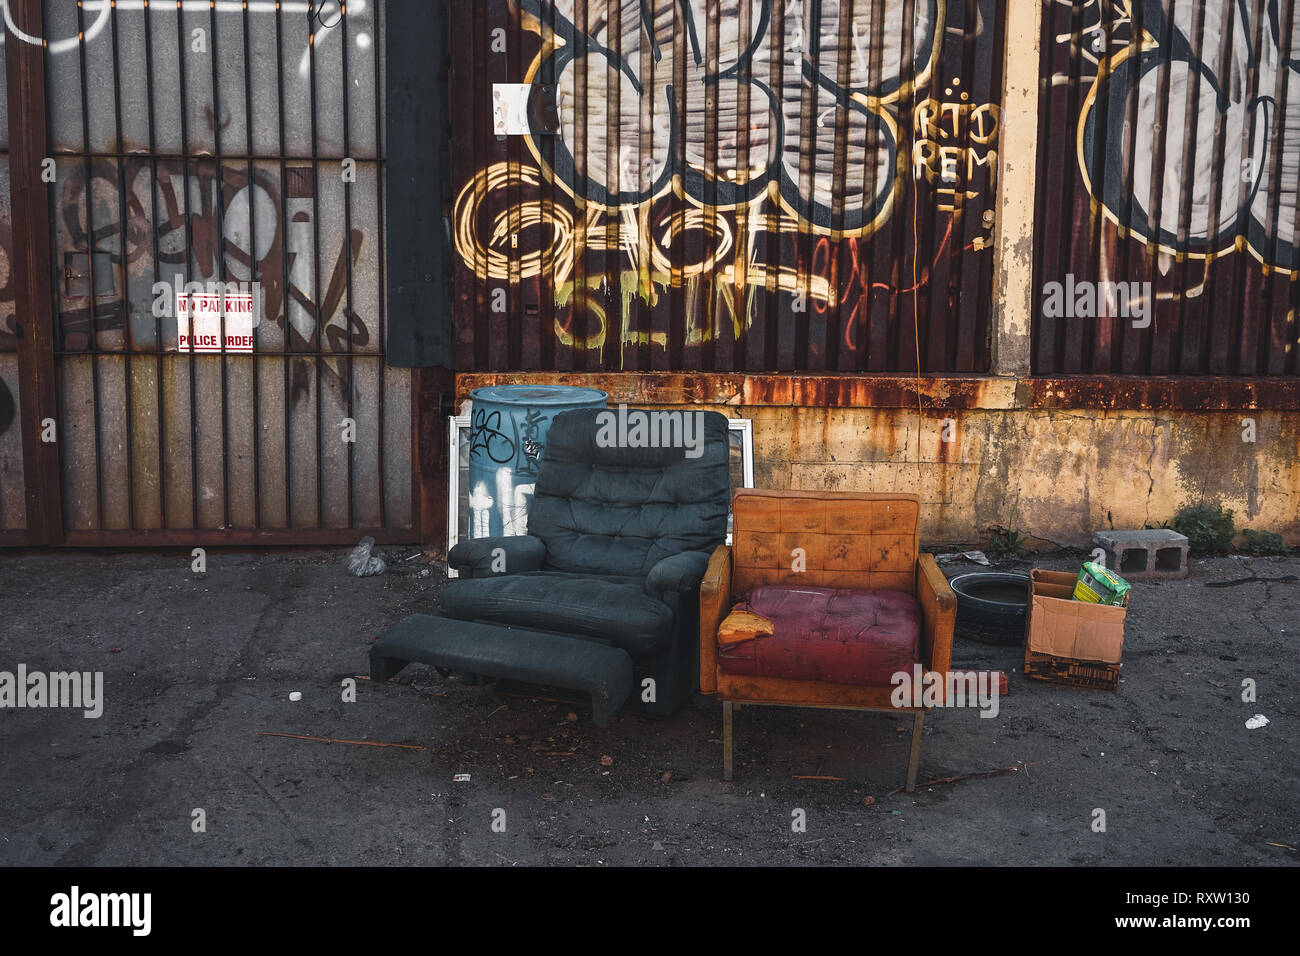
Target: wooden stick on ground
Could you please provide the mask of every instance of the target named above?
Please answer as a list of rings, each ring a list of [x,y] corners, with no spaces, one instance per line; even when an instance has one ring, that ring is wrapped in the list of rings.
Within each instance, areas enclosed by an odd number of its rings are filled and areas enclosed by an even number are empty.
[[[420,745],[358,740],[353,740],[273,732],[257,732],[258,735],[280,737],[319,742],[348,744],[377,747],[417,750],[425,751],[430,748]]]
[[[1013,766],[986,771],[948,777],[932,779],[924,782],[919,786],[926,787],[935,785],[953,783],[973,779],[987,778],[1017,772],[1024,770],[1030,764],[1018,764]],[[890,791],[887,795],[891,796],[902,792],[906,788],[900,787]]]

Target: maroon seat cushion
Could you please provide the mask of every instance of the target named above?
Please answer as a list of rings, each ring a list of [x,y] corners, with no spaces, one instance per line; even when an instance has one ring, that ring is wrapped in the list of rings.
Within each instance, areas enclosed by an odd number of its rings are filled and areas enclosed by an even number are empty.
[[[773,634],[718,647],[720,669],[729,674],[871,686],[890,686],[890,677],[901,670],[910,674],[918,661],[922,615],[919,603],[911,594],[889,590],[866,590],[784,586],[755,587],[738,607],[773,621]]]

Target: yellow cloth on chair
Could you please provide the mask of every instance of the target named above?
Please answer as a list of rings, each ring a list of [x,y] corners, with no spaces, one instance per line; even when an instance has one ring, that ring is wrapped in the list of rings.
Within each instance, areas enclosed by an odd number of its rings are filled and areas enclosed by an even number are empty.
[[[774,632],[773,622],[768,619],[752,612],[737,609],[733,609],[719,626],[717,640],[720,645],[732,644],[765,636],[772,636]]]

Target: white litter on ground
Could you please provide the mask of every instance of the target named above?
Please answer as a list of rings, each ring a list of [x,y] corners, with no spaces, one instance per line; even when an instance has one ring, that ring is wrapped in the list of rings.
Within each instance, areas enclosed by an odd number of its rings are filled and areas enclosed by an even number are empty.
[[[1245,722],[1246,729],[1257,729],[1265,726],[1269,724],[1268,718],[1262,714],[1256,714]]]
[[[297,691],[289,693],[289,700],[294,702],[302,700],[302,693]]]
[[[453,782],[470,782],[471,778],[471,775],[466,773],[459,774],[455,774],[453,778]]]

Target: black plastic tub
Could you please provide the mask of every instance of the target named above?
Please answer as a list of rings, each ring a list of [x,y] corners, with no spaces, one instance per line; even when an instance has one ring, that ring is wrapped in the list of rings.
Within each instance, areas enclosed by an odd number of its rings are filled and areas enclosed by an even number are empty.
[[[956,633],[959,637],[980,643],[1004,646],[1022,645],[1024,639],[1026,615],[1030,591],[1030,578],[1025,574],[1010,572],[974,572],[956,576],[949,581],[957,600]]]

